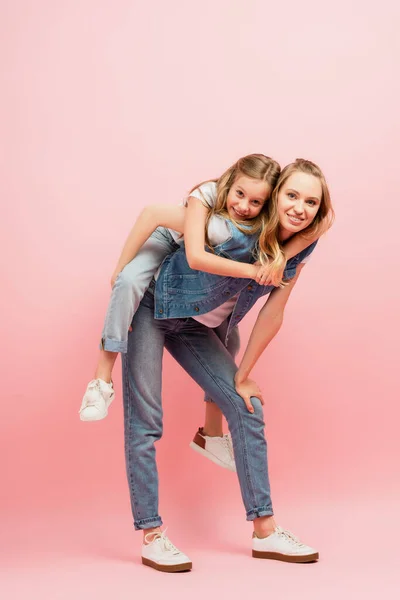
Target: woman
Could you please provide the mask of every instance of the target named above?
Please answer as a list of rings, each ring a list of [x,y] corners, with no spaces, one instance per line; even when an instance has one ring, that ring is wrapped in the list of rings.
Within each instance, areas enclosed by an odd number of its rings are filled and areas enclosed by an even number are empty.
[[[144,530],[143,563],[162,571],[181,571],[191,569],[191,560],[175,547],[160,529],[162,522],[158,512],[158,482],[154,444],[162,436],[161,379],[162,354],[164,346],[214,401],[227,419],[232,438],[238,475],[247,518],[254,525],[253,556],[261,558],[274,558],[291,562],[310,562],[318,559],[318,551],[301,543],[291,534],[278,527],[274,521],[269,482],[261,396],[258,387],[248,378],[251,370],[265,348],[278,331],[283,319],[283,310],[302,269],[302,264],[315,247],[314,243],[287,262],[285,272],[286,286],[279,288],[260,286],[252,281],[194,272],[189,268],[184,247],[165,259],[155,287],[147,292],[132,322],[132,328],[123,362],[126,461],[135,528]],[[282,244],[300,231],[311,238],[328,226],[332,213],[329,192],[323,175],[318,167],[309,161],[298,160],[283,170],[268,206],[269,222]],[[261,296],[271,293],[259,314],[239,369],[225,347],[212,328],[195,319],[200,315],[209,315],[219,309],[231,298],[237,296],[227,329],[227,335]],[[237,259],[249,250],[250,237],[232,227],[231,238],[214,250],[222,255]]]

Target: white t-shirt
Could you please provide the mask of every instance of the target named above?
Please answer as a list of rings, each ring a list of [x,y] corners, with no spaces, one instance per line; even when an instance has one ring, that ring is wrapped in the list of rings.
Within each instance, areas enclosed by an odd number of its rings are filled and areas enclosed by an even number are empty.
[[[237,294],[215,309],[202,315],[197,316],[193,316],[194,319],[208,327],[213,328],[218,327],[232,312],[238,298],[239,294]],[[215,246],[224,242],[230,237],[230,230],[225,218],[215,215],[210,219],[208,227],[208,235],[211,246]],[[206,207],[211,208],[215,206],[217,194],[217,186],[216,182],[207,182],[191,192],[190,195],[199,199]],[[183,243],[183,235],[169,228],[171,235],[176,243],[180,245]],[[304,263],[308,262],[310,255],[301,261]],[[187,199],[180,204],[187,205]],[[269,295],[265,295],[266,300]]]
[[[224,242],[229,238],[230,234],[229,226],[224,218],[217,216],[212,217],[208,225],[208,237],[211,245],[215,246]],[[217,186],[216,182],[207,182],[191,192],[190,195],[198,199],[208,208],[212,208],[215,206],[217,195]],[[169,228],[169,231],[175,242],[181,245],[183,241],[183,235]],[[180,205],[187,206],[187,200],[184,200]]]

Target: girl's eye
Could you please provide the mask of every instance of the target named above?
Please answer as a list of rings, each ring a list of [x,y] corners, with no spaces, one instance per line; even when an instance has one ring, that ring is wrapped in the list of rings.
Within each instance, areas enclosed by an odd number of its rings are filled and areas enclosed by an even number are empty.
[[[260,202],[258,200],[254,200],[252,203],[253,205],[258,207],[259,205],[260,207]]]
[[[243,197],[244,194],[243,193],[241,190],[238,190],[236,191],[238,196],[241,197]]]
[[[293,199],[295,198],[295,194],[290,192],[287,194],[289,198]]]
[[[315,206],[316,204],[317,203],[313,200],[308,200],[310,201],[307,201],[310,206]]]

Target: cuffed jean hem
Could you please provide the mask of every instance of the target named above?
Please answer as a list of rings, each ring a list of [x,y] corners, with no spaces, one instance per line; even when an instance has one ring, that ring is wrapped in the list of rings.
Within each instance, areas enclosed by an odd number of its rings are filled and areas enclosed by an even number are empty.
[[[214,400],[209,396],[205,395],[204,397],[204,401],[207,402],[215,403],[214,402]]]
[[[118,352],[123,353],[127,353],[128,341],[121,341],[113,340],[109,338],[102,338],[99,347],[100,350],[103,350],[118,353]]]
[[[163,524],[161,517],[157,516],[158,517],[153,517],[145,519],[143,519],[134,522],[134,526],[135,530],[143,530],[157,527],[161,527]]]
[[[256,508],[251,510],[246,513],[246,520],[248,521],[252,521],[259,517],[272,516],[274,515],[272,508],[267,506],[261,506],[263,507]]]

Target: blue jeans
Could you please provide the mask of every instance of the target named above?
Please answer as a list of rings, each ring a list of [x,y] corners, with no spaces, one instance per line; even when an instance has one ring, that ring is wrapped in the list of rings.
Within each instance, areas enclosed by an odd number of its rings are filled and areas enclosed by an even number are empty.
[[[238,476],[247,520],[273,515],[267,461],[267,446],[265,438],[262,406],[258,398],[253,398],[254,414],[249,413],[242,398],[237,394],[234,385],[234,376],[237,370],[234,360],[214,331],[191,318],[158,320],[154,319],[154,297],[150,289],[145,295],[132,321],[132,330],[128,338],[128,352],[122,355],[123,376],[124,420],[126,464],[135,529],[146,529],[163,525],[158,510],[158,478],[155,453],[155,443],[162,435],[161,375],[164,346],[176,360],[218,405],[226,418],[231,432]]]

